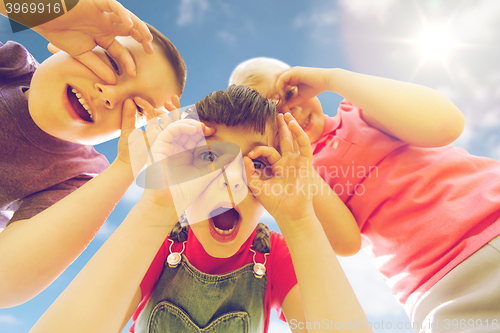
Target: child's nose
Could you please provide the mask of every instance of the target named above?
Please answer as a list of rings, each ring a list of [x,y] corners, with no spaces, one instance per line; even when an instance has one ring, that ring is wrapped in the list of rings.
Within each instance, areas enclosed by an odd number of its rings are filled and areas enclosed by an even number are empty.
[[[218,181],[219,183],[219,188],[224,189],[229,188],[233,192],[241,192],[247,189],[245,177],[246,174],[242,164],[236,160],[232,160],[234,161],[228,165],[219,177]]]
[[[95,84],[95,88],[98,94],[98,98],[102,101],[104,106],[108,109],[114,109],[123,99],[119,91],[119,88],[115,85],[109,85],[97,83]]]

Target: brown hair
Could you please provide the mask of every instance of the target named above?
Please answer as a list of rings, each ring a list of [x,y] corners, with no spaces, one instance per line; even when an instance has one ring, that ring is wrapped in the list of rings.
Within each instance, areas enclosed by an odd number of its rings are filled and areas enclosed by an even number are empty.
[[[180,93],[182,94],[185,85],[187,74],[186,65],[180,53],[170,40],[161,33],[155,28],[149,24],[145,23],[153,36],[153,43],[154,43],[161,48],[171,65],[174,70],[177,80],[179,90],[180,88]]]
[[[192,118],[197,119],[197,115],[200,121],[212,122],[230,127],[239,126],[264,134],[266,130],[266,125],[270,124],[277,130],[276,118],[277,114],[276,105],[271,100],[264,97],[256,91],[246,86],[240,85],[231,85],[225,91],[219,90],[210,94],[195,104],[194,109],[193,107],[186,109],[186,118]]]

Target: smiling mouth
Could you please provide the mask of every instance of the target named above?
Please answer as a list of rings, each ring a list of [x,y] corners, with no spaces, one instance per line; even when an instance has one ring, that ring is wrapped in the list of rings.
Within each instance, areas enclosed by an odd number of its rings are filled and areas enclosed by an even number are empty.
[[[73,109],[78,116],[83,120],[87,122],[93,123],[94,122],[91,110],[86,101],[80,92],[74,88],[68,85],[67,92],[67,96],[70,103]]]
[[[301,126],[303,129],[307,128],[307,127],[309,124],[311,120],[312,114],[313,113],[311,113],[306,120]]]

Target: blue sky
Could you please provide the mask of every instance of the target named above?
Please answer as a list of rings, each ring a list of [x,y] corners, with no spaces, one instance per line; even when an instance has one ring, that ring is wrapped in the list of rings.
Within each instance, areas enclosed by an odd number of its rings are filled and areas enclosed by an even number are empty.
[[[500,46],[500,1],[494,0],[417,0],[409,1],[387,0],[322,0],[300,1],[259,0],[245,1],[202,0],[136,1],[129,0],[121,2],[139,17],[153,25],[171,39],[183,55],[188,67],[188,80],[181,104],[192,104],[214,90],[225,89],[232,69],[241,61],[258,56],[274,57],[293,65],[317,67],[339,67],[354,71],[427,85],[444,93],[461,109],[467,120],[463,135],[453,144],[467,149],[474,154],[500,159]],[[119,224],[140,195],[139,188],[131,187],[89,247],[59,279],[33,300],[14,308],[0,310],[0,331],[7,333],[26,333]],[[402,309],[392,297],[369,257],[362,252],[353,257],[341,258],[341,262],[371,322],[377,325],[409,321]],[[45,40],[32,31],[11,34],[7,20],[0,18],[0,41],[15,40],[26,46],[40,62],[49,56]],[[334,93],[324,93],[320,96],[325,112],[333,116],[342,98]],[[116,154],[116,140],[95,147],[112,161]],[[272,332],[288,332],[286,325],[273,320]],[[411,330],[379,328],[375,332],[411,332]],[[269,216],[263,217],[277,230]]]

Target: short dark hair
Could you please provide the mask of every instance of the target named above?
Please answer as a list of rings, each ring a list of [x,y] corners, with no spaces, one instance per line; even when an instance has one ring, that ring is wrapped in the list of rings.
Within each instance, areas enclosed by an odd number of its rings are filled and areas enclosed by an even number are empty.
[[[164,53],[168,60],[172,66],[176,76],[179,89],[181,94],[182,94],[186,81],[187,74],[186,65],[180,53],[171,41],[155,28],[151,24],[145,23],[153,36],[153,43],[160,47]]]
[[[195,108],[187,109],[187,113],[186,118],[197,118],[189,115],[196,111],[200,121],[214,122],[220,124],[230,127],[241,125],[245,128],[250,128],[261,134],[265,133],[267,124],[271,124],[277,130],[277,125],[276,120],[277,112],[275,103],[269,99],[263,96],[256,91],[246,86],[240,85],[231,85],[225,91],[219,90],[211,93],[195,104]]]

